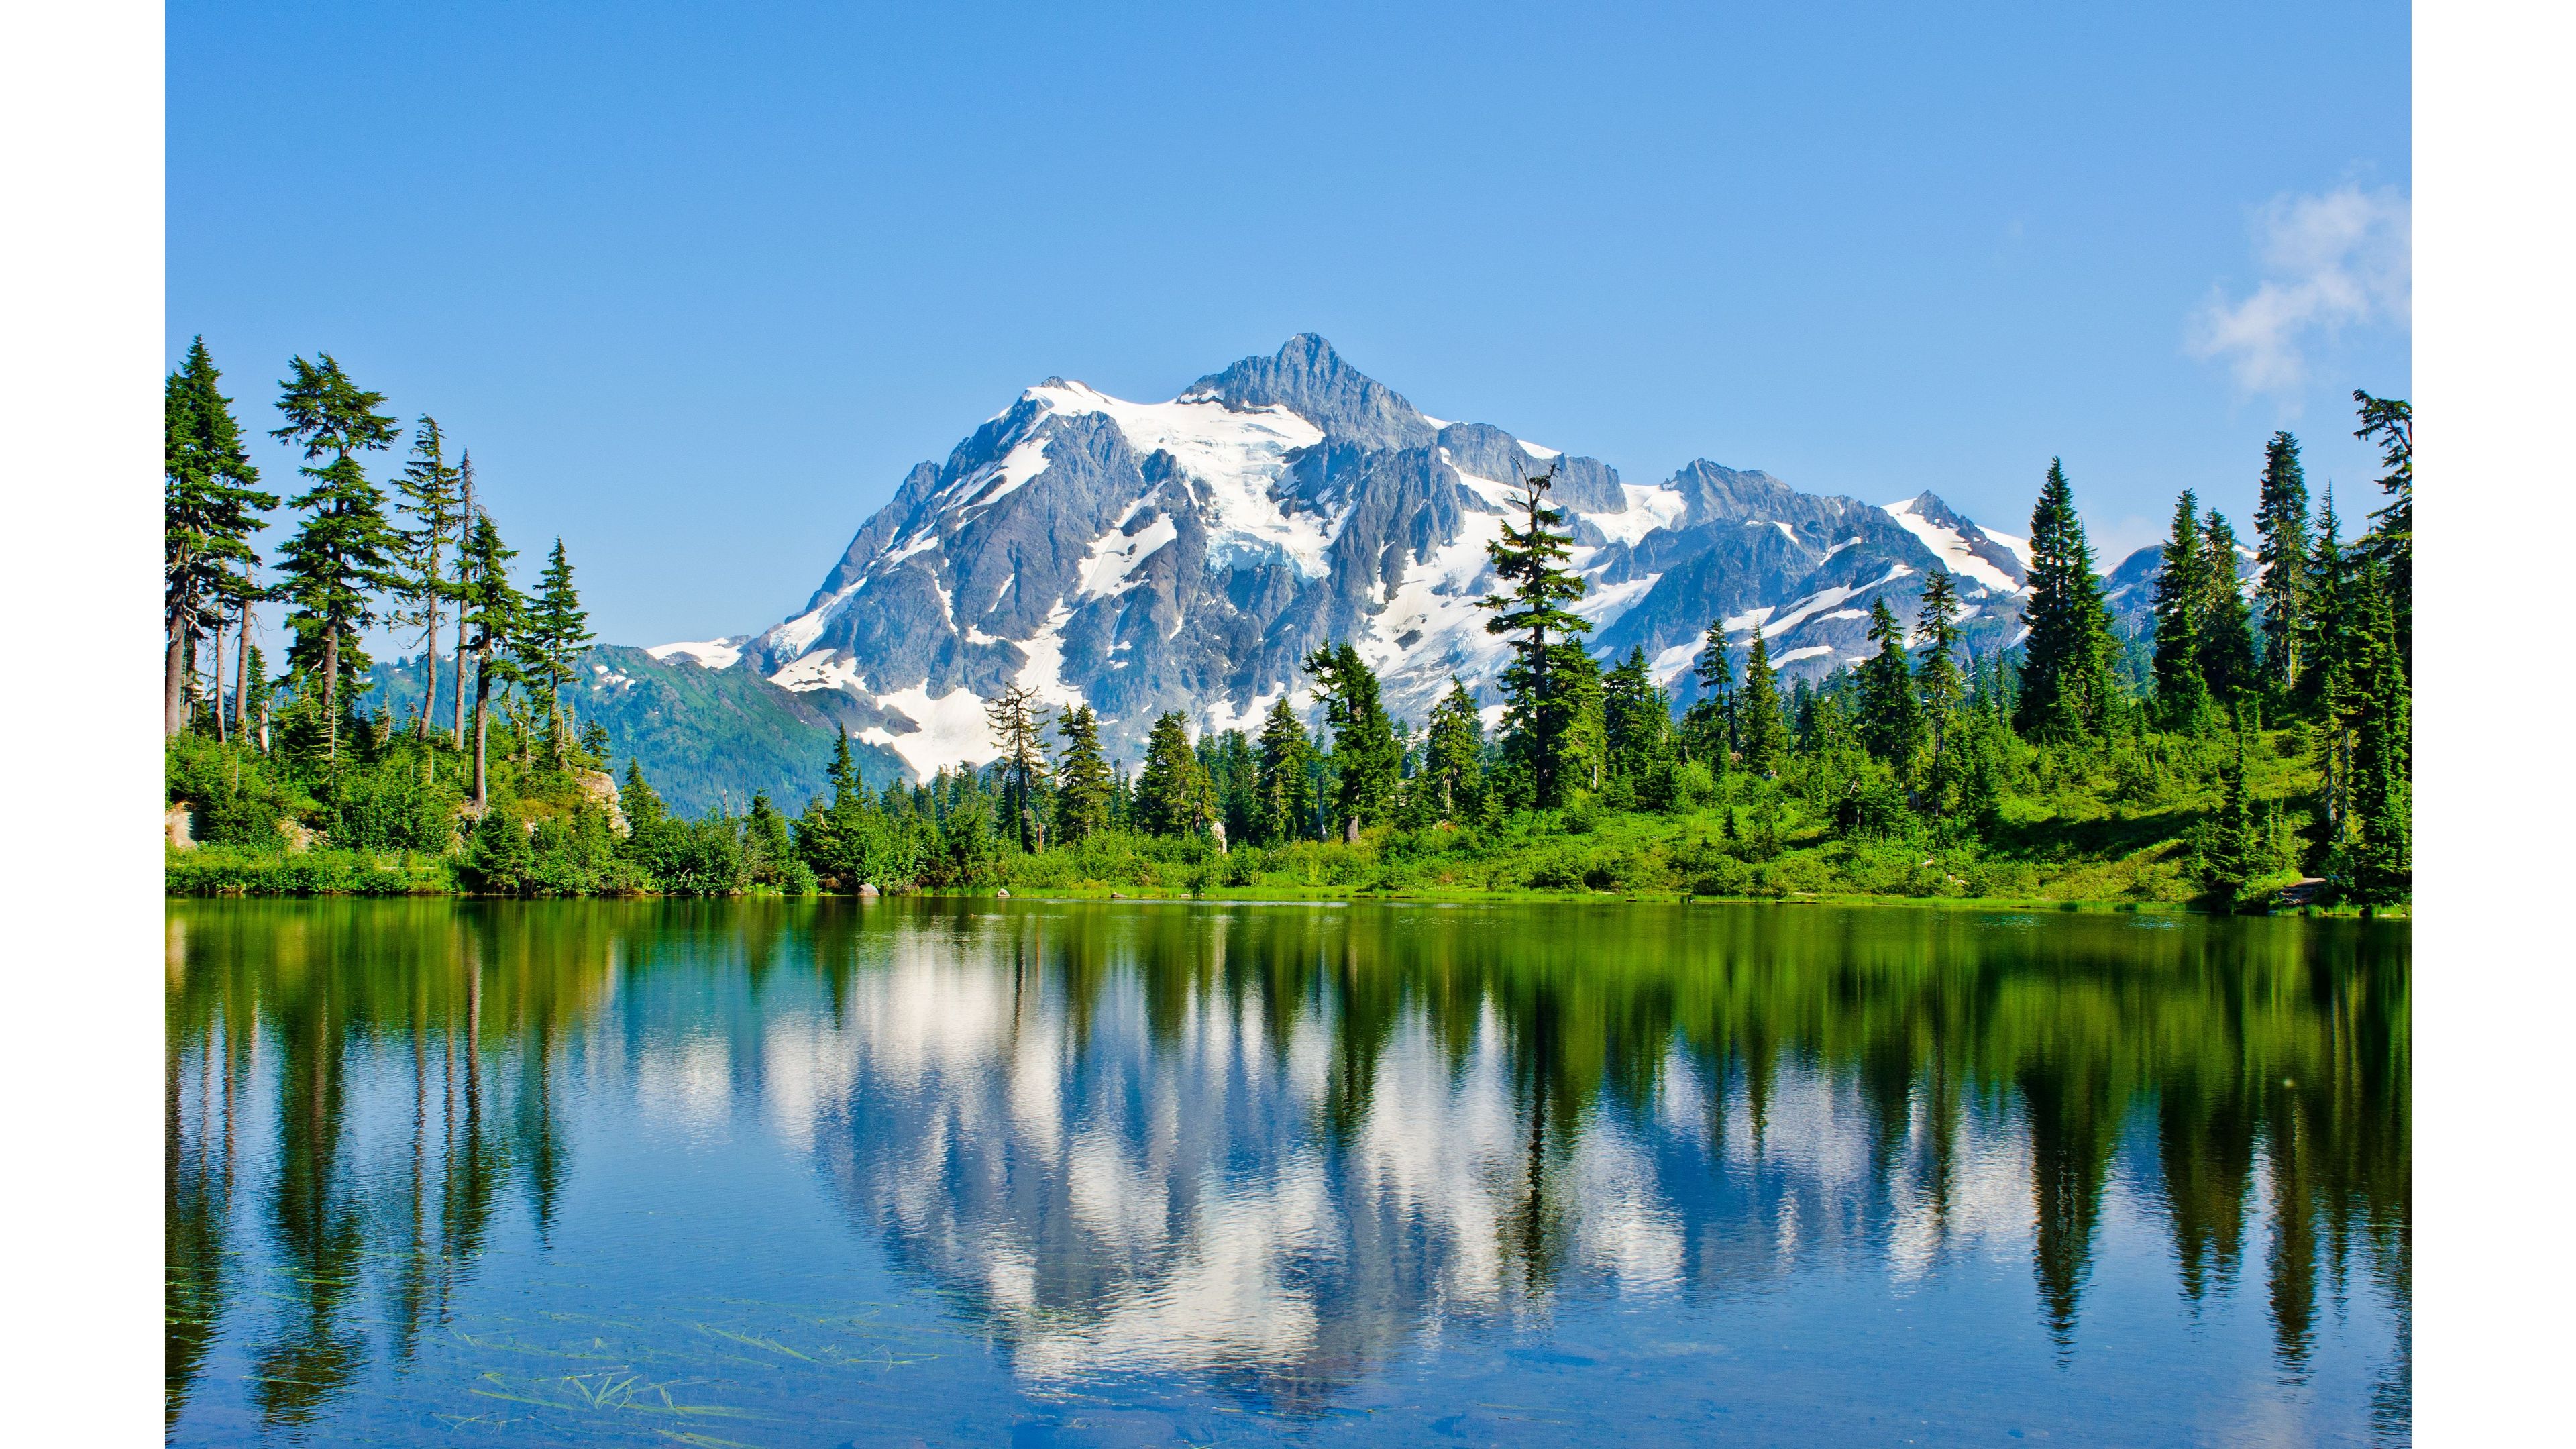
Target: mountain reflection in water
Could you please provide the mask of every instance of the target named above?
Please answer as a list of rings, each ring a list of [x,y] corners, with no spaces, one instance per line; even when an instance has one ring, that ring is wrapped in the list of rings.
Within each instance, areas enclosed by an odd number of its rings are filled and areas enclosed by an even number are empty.
[[[459,1317],[504,1225],[542,1259],[582,1215],[564,1206],[591,1157],[759,1144],[807,1164],[852,1251],[870,1244],[986,1344],[1035,1400],[1132,1378],[1192,1382],[1268,1417],[1315,1422],[1373,1376],[1486,1334],[1528,1337],[1589,1306],[1701,1314],[1871,1275],[1899,1294],[2008,1261],[2028,1275],[2018,1314],[2061,1368],[2083,1355],[2088,1308],[2144,1285],[2095,1283],[2112,1216],[2153,1223],[2165,1241],[2158,1278],[2194,1322],[2207,1305],[2251,1294],[2268,1321],[2271,1394],[2306,1386],[2323,1335],[2366,1330],[2367,1402],[2342,1406],[2381,1436],[2408,1426],[2408,941],[2402,926],[1748,907],[1249,907],[962,902],[490,905],[443,902],[172,903],[168,971],[168,1414],[179,1442],[220,1344],[237,1356],[245,1429],[300,1431],[352,1400],[453,1398],[422,1342],[482,1341]],[[791,1425],[804,1390],[793,1376],[740,1392]],[[701,1268],[710,1281],[767,1250],[749,1230]]]

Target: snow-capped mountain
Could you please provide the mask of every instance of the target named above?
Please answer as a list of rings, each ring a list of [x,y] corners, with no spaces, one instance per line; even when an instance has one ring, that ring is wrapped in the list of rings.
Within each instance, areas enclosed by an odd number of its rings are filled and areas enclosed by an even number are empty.
[[[1520,474],[1552,466],[1589,591],[1575,608],[1595,622],[1594,651],[1608,661],[1641,647],[1678,701],[1696,697],[1691,665],[1710,620],[1723,617],[1738,661],[1757,624],[1786,674],[1817,676],[1865,657],[1868,608],[1882,596],[1910,623],[1932,571],[1956,577],[1972,642],[1984,648],[2017,632],[2027,545],[1964,519],[1928,492],[1885,506],[1802,493],[1766,474],[1695,460],[1654,485],[1629,483],[1600,461],[1520,439],[1495,426],[1435,419],[1349,365],[1320,337],[1301,334],[1271,356],[1245,359],[1161,403],[1133,403],[1054,377],[1030,389],[937,462],[916,465],[888,504],[867,520],[801,612],[754,635],[654,647],[665,664],[754,672],[784,690],[832,696],[831,713],[917,773],[990,758],[982,700],[1017,682],[1053,703],[1094,705],[1113,753],[1134,759],[1156,714],[1179,708],[1207,727],[1250,727],[1283,694],[1303,711],[1313,698],[1298,661],[1319,644],[1348,638],[1383,676],[1390,710],[1418,722],[1455,674],[1490,706],[1505,647],[1474,602],[1498,586],[1487,562]]]

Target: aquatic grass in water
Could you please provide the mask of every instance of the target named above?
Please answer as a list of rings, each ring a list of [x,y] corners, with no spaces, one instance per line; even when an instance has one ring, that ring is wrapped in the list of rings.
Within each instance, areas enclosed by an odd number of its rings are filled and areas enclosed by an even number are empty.
[[[1698,1438],[2404,1439],[2409,1423],[2408,946],[2394,923],[1608,904],[1386,906],[933,902],[174,902],[168,996],[168,1395],[171,1442],[803,1443]]]

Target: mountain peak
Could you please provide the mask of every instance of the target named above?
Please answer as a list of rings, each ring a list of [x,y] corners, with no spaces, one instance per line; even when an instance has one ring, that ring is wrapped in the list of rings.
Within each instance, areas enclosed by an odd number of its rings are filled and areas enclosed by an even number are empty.
[[[1182,394],[1183,398],[1214,397],[1237,409],[1281,405],[1316,424],[1331,438],[1374,448],[1429,447],[1437,431],[1405,398],[1351,366],[1321,335],[1309,332],[1292,336],[1271,356],[1248,356],[1222,371],[1202,377]]]

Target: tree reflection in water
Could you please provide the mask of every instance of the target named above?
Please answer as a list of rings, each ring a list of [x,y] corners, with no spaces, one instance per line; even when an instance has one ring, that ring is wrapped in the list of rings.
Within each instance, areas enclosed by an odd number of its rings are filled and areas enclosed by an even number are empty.
[[[2408,952],[2404,930],[2333,921],[2177,922],[1751,907],[1237,908],[962,902],[484,905],[443,902],[172,906],[168,1003],[168,1412],[177,1423],[218,1332],[241,1336],[263,1424],[304,1425],[381,1362],[408,1363],[425,1325],[444,1322],[499,1214],[516,1201],[542,1242],[578,1164],[561,1105],[571,1076],[621,1083],[644,1113],[749,1113],[817,1166],[848,1219],[1000,1345],[1023,1382],[1139,1371],[1196,1375],[1277,1414],[1319,1413],[1359,1378],[1457,1329],[1540,1321],[1569,1301],[1724,1298],[1822,1267],[1873,1266],[1906,1283],[2003,1252],[2030,1264],[2036,1319],[2062,1360],[2078,1351],[2108,1204],[2125,1192],[2169,1232],[2174,1287],[2189,1310],[2239,1292],[2254,1244],[2281,1380],[2308,1374],[2324,1307],[2368,1291],[2395,1327],[2374,1405],[2383,1430],[2408,1420]],[[252,1256],[278,1269],[256,1299],[230,1280]]]

